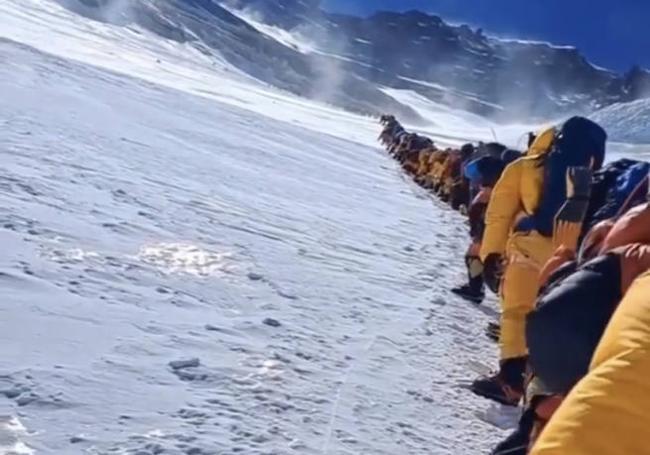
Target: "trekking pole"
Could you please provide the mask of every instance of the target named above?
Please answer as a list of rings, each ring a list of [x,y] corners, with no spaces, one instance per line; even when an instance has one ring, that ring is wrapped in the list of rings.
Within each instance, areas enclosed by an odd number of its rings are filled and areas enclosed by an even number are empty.
[[[333,405],[326,434],[324,445],[322,451],[324,455],[328,455],[336,421],[338,417],[339,409],[342,399],[343,389],[346,387],[356,365],[356,363],[350,365],[344,374],[342,380],[341,380],[336,392],[336,396]],[[378,335],[374,335],[367,345],[363,349],[363,355],[366,356],[378,340],[379,336]]]
[[[493,139],[494,137],[495,142],[499,142],[494,128],[492,127],[490,127],[490,129],[492,133]]]
[[[494,452],[494,455],[505,455],[517,452],[528,448],[528,445],[522,445],[516,447],[496,452]]]

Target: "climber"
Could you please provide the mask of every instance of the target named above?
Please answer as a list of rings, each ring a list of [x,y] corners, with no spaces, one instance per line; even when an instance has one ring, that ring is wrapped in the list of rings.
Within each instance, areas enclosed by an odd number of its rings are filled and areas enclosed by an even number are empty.
[[[624,202],[619,208],[628,212],[618,215],[616,220],[606,220],[593,227],[584,240],[593,254],[582,254],[578,260],[574,252],[564,247],[559,249],[547,263],[540,277],[542,288],[536,307],[528,316],[527,331],[530,371],[533,375],[527,386],[527,405],[516,431],[500,444],[493,453],[526,454],[525,448],[536,439],[570,390],[586,373],[594,351],[613,312],[630,283],[650,266],[650,260],[646,246],[650,245],[650,204],[645,203],[629,209]],[[650,167],[649,163],[639,163],[646,173],[639,173],[639,167],[632,165],[611,183],[610,196],[615,193],[630,202],[639,183],[648,192],[647,178]],[[638,183],[627,187],[619,182],[629,180],[633,175]],[[587,262],[580,265],[579,259]]]
[[[470,205],[468,213],[469,219],[471,243],[464,257],[468,275],[468,283],[452,289],[452,292],[474,303],[481,303],[484,298],[483,266],[479,257],[480,247],[485,226],[485,215],[492,189],[500,177],[504,167],[503,162],[491,156],[485,156],[466,164],[464,172],[470,186],[478,187],[479,191]]]
[[[539,288],[538,282],[540,270],[554,252],[555,219],[567,198],[567,172],[570,167],[583,166],[598,170],[604,161],[606,133],[600,126],[583,117],[574,117],[565,122],[560,129],[550,128],[539,134],[525,157],[516,160],[507,167],[493,190],[486,216],[486,226],[480,253],[484,268],[484,281],[494,291],[500,291],[501,302],[500,362],[498,372],[490,377],[480,378],[473,383],[472,390],[477,394],[507,405],[517,406],[524,393],[524,375],[528,354],[525,337],[525,320],[527,313],[533,309]]]
[[[531,455],[591,455],[596,454],[619,455],[641,455],[650,453],[645,433],[650,426],[650,384],[646,379],[650,371],[650,274],[650,245],[633,244],[615,251],[619,257],[610,259],[614,270],[605,278],[614,285],[612,291],[626,294],[616,309],[590,360],[588,373],[573,388],[556,411],[532,449]],[[591,339],[583,334],[578,338],[583,346],[590,348]],[[589,317],[590,323],[602,323],[597,318]],[[611,308],[604,309],[595,312],[612,312]],[[580,366],[584,367],[585,359],[581,358]],[[619,280],[612,280],[615,275]]]

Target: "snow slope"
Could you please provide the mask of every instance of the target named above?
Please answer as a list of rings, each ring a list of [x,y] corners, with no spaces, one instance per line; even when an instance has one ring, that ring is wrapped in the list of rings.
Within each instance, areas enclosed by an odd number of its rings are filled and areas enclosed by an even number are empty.
[[[0,150],[3,171],[0,175],[0,277],[5,294],[0,317],[0,443],[4,452],[51,454],[257,454],[439,454],[484,453],[504,432],[490,423],[504,418],[503,410],[471,395],[462,385],[493,359],[494,349],[481,333],[494,311],[477,308],[453,298],[447,287],[464,277],[459,255],[467,241],[460,217],[405,181],[393,163],[372,144],[378,128],[371,120],[285,95],[210,62],[187,49],[136,30],[95,23],[75,16],[44,0],[6,0],[0,4]]]
[[[242,73],[214,54],[206,56],[190,45],[164,40],[136,26],[126,27],[90,21],[74,14],[51,0],[7,0],[0,3],[0,21],[2,36],[32,46],[49,53],[78,61],[223,103],[286,122],[362,144],[375,146],[378,127],[374,121],[321,103],[299,98],[273,88]],[[456,145],[471,139],[490,141],[496,137],[511,146],[517,146],[523,133],[537,126],[523,125],[506,126],[494,124],[476,115],[435,103],[411,91],[386,88],[382,91],[401,103],[406,103],[431,124],[418,125],[418,129],[429,134],[444,145]]]
[[[650,99],[643,99],[628,103],[618,103],[596,112],[591,116],[594,120],[600,122],[607,130],[611,139],[620,142],[650,144]]]
[[[63,8],[51,0],[7,0],[0,3],[0,33],[7,38],[36,47],[43,51],[131,76],[153,83],[193,94],[319,131],[326,129],[330,134],[370,145],[374,143],[377,128],[375,123],[356,115],[348,114],[335,108],[296,97],[272,88],[241,73],[223,61],[206,56],[191,46],[162,39],[138,27],[124,27],[89,21]]]
[[[454,109],[442,104],[433,102],[411,90],[383,88],[384,92],[398,101],[413,108],[421,116],[430,123],[411,128],[434,139],[437,144],[459,146],[470,141],[498,141],[520,150],[525,148],[525,132],[538,130],[541,125],[520,124],[500,125],[476,114],[458,109]]]

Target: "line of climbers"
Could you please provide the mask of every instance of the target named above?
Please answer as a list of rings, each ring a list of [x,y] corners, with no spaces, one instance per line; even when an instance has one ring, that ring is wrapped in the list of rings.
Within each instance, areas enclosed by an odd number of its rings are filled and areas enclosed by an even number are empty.
[[[428,139],[407,132],[392,115],[380,117],[384,128],[378,139],[420,185],[430,189],[456,209],[468,212],[471,242],[465,257],[470,282],[453,290],[457,294],[478,304],[483,300],[485,286],[500,296],[500,324],[490,323],[486,333],[499,343],[500,362],[496,374],[474,380],[471,390],[478,395],[509,406],[523,406],[518,428],[491,453],[495,455],[607,455],[650,454],[643,430],[650,427],[650,241],[649,163],[623,159],[605,164],[607,134],[601,126],[581,116],[529,136],[528,150],[522,154],[498,144],[465,145],[459,150],[440,150]]]

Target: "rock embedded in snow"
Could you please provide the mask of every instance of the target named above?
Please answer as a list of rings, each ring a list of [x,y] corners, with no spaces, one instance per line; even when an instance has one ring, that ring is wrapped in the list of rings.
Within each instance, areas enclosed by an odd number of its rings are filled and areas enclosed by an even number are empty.
[[[264,324],[268,326],[276,328],[281,326],[282,325],[278,320],[271,318],[267,318],[263,320],[263,324]]]
[[[37,400],[38,397],[36,396],[32,393],[26,395],[22,395],[16,399],[16,404],[21,407],[26,406]]]
[[[200,366],[200,360],[197,358],[191,358],[193,359],[181,360],[173,361],[169,362],[169,366],[174,370],[179,370],[189,368],[196,368]]]
[[[0,394],[3,394],[6,398],[11,399],[13,399],[19,397],[23,391],[21,389],[17,388],[11,388],[4,390],[0,391]]]
[[[247,276],[252,281],[260,281],[264,279],[264,276],[261,274],[253,272],[249,272]]]

